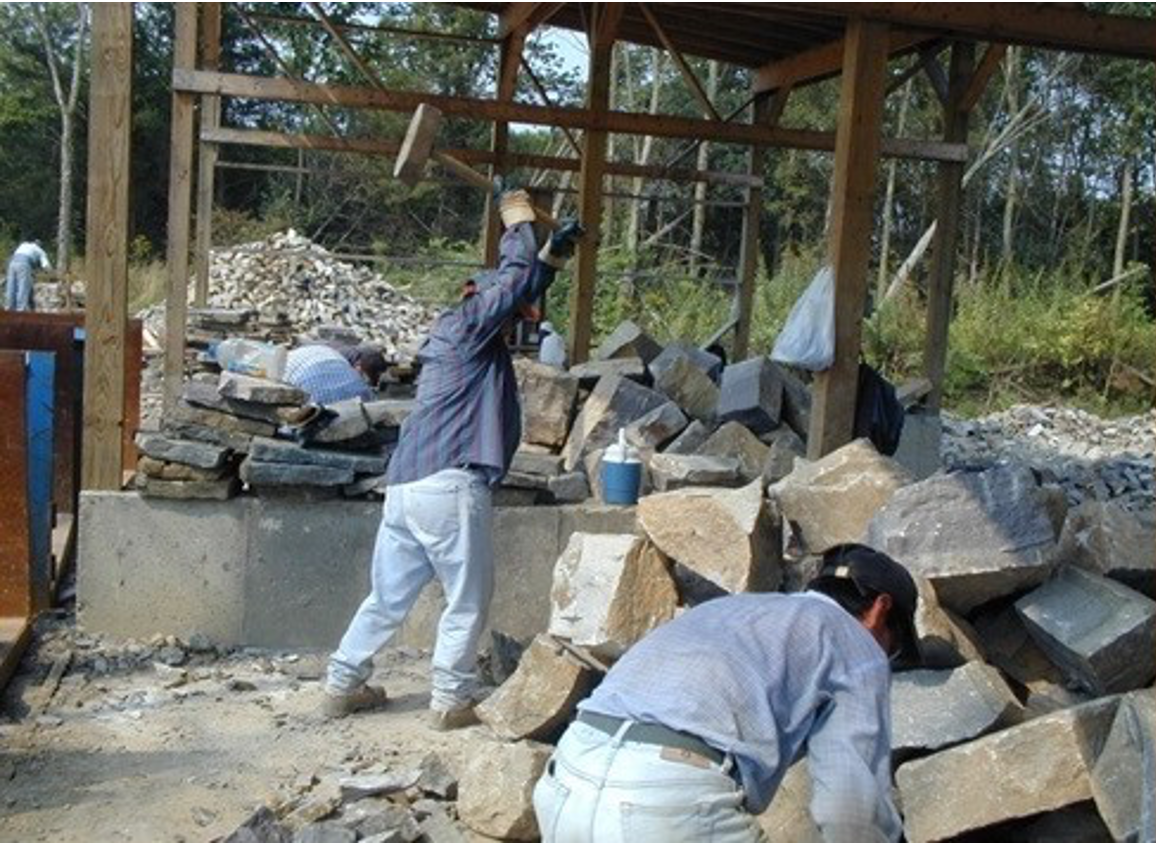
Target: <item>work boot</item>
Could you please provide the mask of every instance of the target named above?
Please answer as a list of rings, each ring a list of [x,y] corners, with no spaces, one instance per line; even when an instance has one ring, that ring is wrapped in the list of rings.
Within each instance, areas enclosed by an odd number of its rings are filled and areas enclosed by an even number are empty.
[[[387,694],[383,688],[366,684],[346,693],[332,693],[326,689],[322,706],[322,714],[327,718],[340,718],[352,713],[382,707],[387,703]]]
[[[450,731],[479,724],[480,721],[476,713],[476,703],[471,703],[449,710],[430,709],[430,721],[433,728],[437,731]]]

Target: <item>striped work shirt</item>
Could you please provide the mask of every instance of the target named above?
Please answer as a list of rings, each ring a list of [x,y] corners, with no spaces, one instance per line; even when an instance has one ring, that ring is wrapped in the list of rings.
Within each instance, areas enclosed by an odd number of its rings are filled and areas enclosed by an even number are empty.
[[[365,379],[338,350],[323,344],[316,344],[299,347],[288,352],[284,376],[285,382],[304,390],[315,404],[329,404],[344,400],[358,398],[368,401],[373,399],[373,393]]]
[[[811,811],[826,840],[853,841],[898,840],[902,827],[890,796],[890,666],[881,646],[851,614],[825,595],[807,591],[801,594],[742,594],[717,598],[694,608],[649,634],[625,653],[581,709],[645,723],[655,723],[696,736],[736,759],[750,813],[760,813],[767,807],[791,763],[805,751],[813,784]]]
[[[491,486],[496,486],[505,475],[521,437],[520,405],[511,357],[503,336],[503,327],[519,306],[540,298],[554,278],[556,270],[535,257],[536,246],[531,225],[523,222],[506,230],[500,244],[500,265],[493,275],[479,284],[480,291],[439,316],[418,355],[421,367],[414,410],[403,423],[400,440],[387,468],[387,480],[390,484],[413,482],[448,468],[476,467],[484,471]]]

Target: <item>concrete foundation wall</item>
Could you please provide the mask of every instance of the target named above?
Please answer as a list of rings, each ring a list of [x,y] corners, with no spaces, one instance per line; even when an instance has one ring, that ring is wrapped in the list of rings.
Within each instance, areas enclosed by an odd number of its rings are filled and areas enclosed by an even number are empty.
[[[185,637],[198,631],[223,644],[284,648],[333,648],[369,587],[369,565],[382,504],[362,501],[305,502],[245,496],[227,501],[167,501],[131,493],[84,492],[79,502],[78,619],[84,629],[122,638],[147,638],[158,633]],[[572,532],[630,533],[636,529],[633,508],[578,505],[563,507],[496,507],[495,514],[496,589],[489,626],[520,638],[529,638],[547,626],[553,565]],[[430,647],[443,602],[436,582],[417,601],[398,643]]]

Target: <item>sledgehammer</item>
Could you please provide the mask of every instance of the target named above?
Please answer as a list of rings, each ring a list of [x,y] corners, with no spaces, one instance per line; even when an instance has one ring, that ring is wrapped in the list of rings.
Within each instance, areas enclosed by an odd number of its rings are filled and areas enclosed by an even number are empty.
[[[493,181],[468,165],[448,154],[435,150],[433,146],[442,115],[438,108],[423,103],[418,106],[409,125],[395,163],[394,176],[411,187],[421,180],[427,161],[431,158],[466,182],[492,193]],[[550,214],[534,206],[534,212],[538,220],[554,229],[558,228],[558,223]]]

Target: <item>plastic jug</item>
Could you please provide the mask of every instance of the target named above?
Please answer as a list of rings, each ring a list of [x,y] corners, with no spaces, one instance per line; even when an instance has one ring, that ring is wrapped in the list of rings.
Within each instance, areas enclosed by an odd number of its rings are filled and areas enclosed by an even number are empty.
[[[283,346],[245,339],[233,338],[221,341],[214,349],[216,360],[222,369],[242,374],[274,380],[281,380],[284,374],[287,358],[287,351]]]
[[[601,466],[601,476],[604,502],[612,504],[632,505],[637,503],[640,489],[642,467],[637,450],[626,442],[624,429],[620,429],[617,442],[608,447],[603,456]]]

